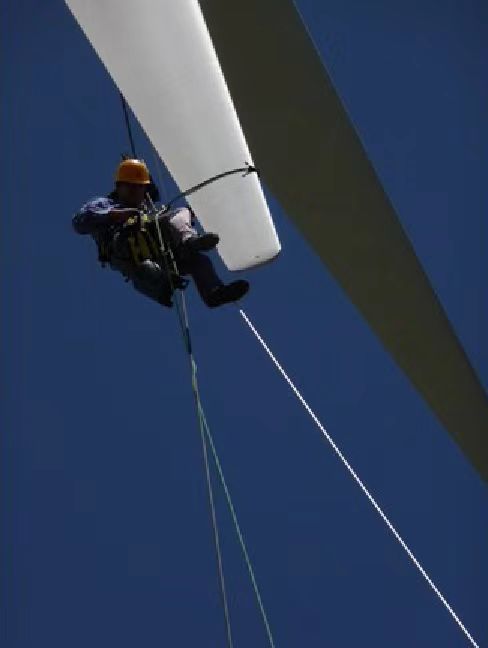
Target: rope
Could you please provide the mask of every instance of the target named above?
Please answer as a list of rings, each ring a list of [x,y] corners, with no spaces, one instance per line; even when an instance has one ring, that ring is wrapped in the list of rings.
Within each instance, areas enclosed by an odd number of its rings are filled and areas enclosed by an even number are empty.
[[[180,199],[188,196],[198,191],[208,185],[225,177],[239,173],[243,173],[243,177],[245,177],[251,173],[255,173],[259,175],[259,171],[253,166],[246,162],[246,166],[226,171],[216,175],[200,183],[189,188],[176,196],[165,205],[166,211],[168,211],[173,204]]]
[[[198,416],[210,507],[222,600],[227,633],[228,645],[232,648],[232,637],[229,611],[226,593],[220,544],[208,459],[206,436],[209,443],[227,503],[250,577],[253,588],[271,648],[275,648],[273,637],[251,562],[223,471],[201,402],[197,377],[197,366],[193,356],[188,316],[184,294],[178,291],[176,301],[178,317],[184,344],[190,360],[192,385]],[[155,222],[163,258],[173,291],[174,289],[165,252],[165,244],[160,230],[159,221],[156,214]],[[176,264],[172,255],[171,256],[173,267],[177,270]]]
[[[202,417],[203,423],[213,455],[220,479],[226,498],[229,510],[231,514],[239,541],[245,560],[253,587],[254,591],[263,620],[268,638],[271,648],[275,647],[271,630],[261,597],[253,569],[246,546],[228,488],[225,479],[221,465],[219,460],[211,433],[205,418],[203,410],[200,410],[200,416]]]
[[[176,300],[177,311],[184,344],[188,354],[191,370],[193,393],[196,401],[205,470],[210,511],[213,530],[221,597],[223,606],[228,647],[233,648],[233,644],[229,610],[226,592],[220,543],[210,471],[208,459],[208,454],[203,423],[203,411],[198,390],[198,385],[196,373],[196,364],[193,357],[188,317],[184,295],[176,292],[166,253],[169,253],[174,272],[179,273],[170,247],[167,251],[161,231],[158,217],[160,213],[165,213],[173,202],[184,195],[188,195],[188,191],[175,198],[159,212],[156,212],[154,203],[149,193],[146,196],[152,210],[155,215],[154,219],[161,253],[165,267],[165,271],[170,283],[172,292],[177,295]],[[135,147],[130,124],[127,105],[121,92],[120,94],[128,135],[130,140],[133,157],[136,157]],[[198,188],[202,187],[218,178],[215,178],[200,184]],[[161,180],[161,171],[159,165],[156,166]],[[192,187],[189,192],[197,191],[197,187]],[[221,177],[228,174],[221,174]]]
[[[132,152],[133,158],[137,158],[134,141],[133,139],[131,127],[129,117],[128,111],[127,104],[123,95],[122,92],[119,92],[125,119],[126,126],[131,146],[131,150]]]
[[[208,458],[207,446],[204,433],[203,416],[203,411],[201,406],[196,377],[196,366],[192,357],[192,384],[197,408],[202,446],[209,501],[214,537],[214,543],[216,554],[221,593],[227,636],[227,641],[229,648],[233,646],[230,618],[225,585],[223,566],[217,520]]]
[[[247,163],[245,167],[233,169],[216,175],[192,187],[176,196],[164,205],[161,210],[157,211],[149,193],[147,199],[153,213],[160,248],[166,272],[172,291],[176,296],[177,313],[184,345],[188,355],[191,371],[191,380],[198,416],[210,511],[213,530],[221,597],[223,606],[227,640],[229,648],[233,648],[232,632],[225,583],[222,557],[208,456],[207,443],[208,439],[228,506],[245,560],[271,648],[275,647],[270,627],[245,542],[243,537],[210,430],[202,407],[197,378],[197,366],[193,356],[188,315],[184,293],[175,290],[172,274],[170,270],[167,253],[169,253],[174,272],[179,274],[171,248],[166,246],[160,229],[159,216],[168,212],[172,204],[181,199],[224,177],[242,172],[244,177],[251,173],[258,173],[256,168]],[[136,156],[127,107],[124,96],[120,93],[128,135],[130,140],[133,156]],[[160,185],[163,189],[166,198],[166,190],[163,180],[160,162],[153,147],[154,161],[157,169]]]
[[[157,175],[160,188],[161,187],[163,198],[163,203],[167,203],[166,202],[168,198],[168,194],[162,172],[161,166],[161,162],[155,149],[152,145],[152,150],[154,165],[157,171]]]
[[[474,648],[479,648],[479,646],[430,577],[400,535],[369,491],[354,470],[299,391],[280,364],[243,310],[239,308],[239,313],[255,336],[300,402],[314,421],[339,458],[365,495],[414,564],[438,597],[447,610]]]
[[[165,243],[162,235],[158,217],[156,212],[155,223],[166,273],[170,283],[172,291],[176,296],[177,313],[183,338],[183,342],[190,362],[192,387],[196,404],[200,431],[209,505],[213,531],[221,598],[223,607],[228,648],[233,648],[232,633],[224,576],[223,565],[213,493],[203,421],[203,411],[198,390],[197,367],[193,356],[188,316],[185,299],[182,293],[176,292],[166,253],[169,252],[174,271],[177,272],[177,268],[171,248],[166,249]],[[154,211],[154,204],[148,195],[148,199]]]

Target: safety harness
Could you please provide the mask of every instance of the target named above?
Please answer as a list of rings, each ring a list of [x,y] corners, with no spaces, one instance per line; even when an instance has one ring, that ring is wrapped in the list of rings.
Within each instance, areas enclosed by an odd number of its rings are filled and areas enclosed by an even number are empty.
[[[151,221],[147,214],[141,214],[136,218],[131,218],[122,226],[113,226],[97,238],[98,257],[102,267],[109,263],[112,255],[114,237],[126,237],[131,253],[133,262],[137,264],[145,260],[161,261],[161,248],[155,236],[151,233],[149,225]],[[175,202],[196,192],[208,185],[228,176],[240,173],[245,177],[253,172],[259,175],[258,169],[246,162],[244,167],[232,169],[216,175],[196,185],[177,195],[160,210],[159,214],[167,213]],[[193,220],[194,214],[190,207]],[[152,198],[150,202],[154,205]],[[166,247],[170,249],[166,242]]]
[[[156,262],[161,261],[161,251],[157,240],[148,227],[150,220],[147,214],[141,214],[137,217],[132,217],[125,222],[122,226],[111,226],[102,234],[97,237],[96,240],[98,251],[98,258],[103,268],[111,260],[114,249],[114,241],[117,240],[118,244],[127,243],[127,247],[130,253],[130,259],[135,264],[139,264],[148,259]]]

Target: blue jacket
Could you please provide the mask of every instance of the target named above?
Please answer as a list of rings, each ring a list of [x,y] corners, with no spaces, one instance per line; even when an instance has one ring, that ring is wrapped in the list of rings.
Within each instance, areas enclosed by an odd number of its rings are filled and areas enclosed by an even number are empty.
[[[128,207],[111,197],[97,197],[84,204],[79,211],[74,217],[72,221],[73,226],[76,232],[80,234],[89,234],[94,235],[99,234],[109,227],[110,223],[108,216],[109,212],[114,209],[120,209]]]

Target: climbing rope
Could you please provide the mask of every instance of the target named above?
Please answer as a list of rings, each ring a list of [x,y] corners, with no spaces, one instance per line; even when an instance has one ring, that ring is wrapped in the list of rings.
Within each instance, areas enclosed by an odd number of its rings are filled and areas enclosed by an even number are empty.
[[[189,323],[185,297],[182,292],[176,291],[171,270],[178,275],[178,269],[170,247],[166,246],[162,235],[158,216],[164,210],[156,211],[154,204],[148,194],[147,198],[150,203],[155,216],[154,220],[158,236],[161,253],[165,267],[165,271],[170,283],[172,293],[176,296],[177,313],[183,340],[190,364],[192,388],[196,404],[199,424],[207,488],[217,562],[219,584],[224,614],[227,640],[229,648],[233,648],[231,623],[226,591],[222,557],[210,470],[208,458],[208,454],[203,422],[203,412],[198,388],[197,367],[193,356]],[[171,260],[172,269],[168,258],[168,254]]]
[[[185,297],[182,292],[174,290],[169,265],[167,252],[169,251],[173,270],[178,270],[170,249],[166,247],[160,228],[157,216],[162,214],[162,209],[156,215],[155,221],[166,270],[176,297],[177,312],[183,340],[190,361],[192,385],[197,411],[201,437],[208,493],[217,559],[220,585],[226,625],[228,646],[232,646],[232,635],[229,610],[226,593],[222,559],[212,486],[208,460],[207,441],[210,447],[231,516],[248,571],[268,640],[271,648],[276,648],[270,626],[249,555],[225,478],[212,435],[205,416],[199,392],[197,376],[197,367],[193,354],[188,316]]]
[[[276,648],[268,619],[244,538],[238,520],[232,500],[225,478],[212,435],[205,416],[200,397],[197,378],[197,370],[192,351],[185,297],[180,292],[181,308],[178,313],[185,345],[190,358],[192,378],[192,386],[196,403],[203,449],[205,467],[213,526],[219,573],[229,646],[232,646],[230,619],[225,589],[225,585],[217,524],[209,469],[206,435],[213,457],[224,493],[249,574],[258,605],[263,621],[270,647]]]
[[[161,167],[161,162],[155,148],[152,145],[152,151],[154,166],[156,169],[157,173],[158,187],[162,190],[163,204],[165,204],[168,199],[168,194]]]
[[[207,422],[202,405],[198,386],[197,373],[197,368],[192,349],[188,316],[184,294],[178,290],[177,295],[177,311],[183,339],[190,361],[191,368],[192,384],[197,410],[201,436],[210,505],[221,589],[229,646],[232,646],[232,640],[230,618],[226,594],[217,522],[216,517],[209,469],[206,436],[208,440],[223,490],[245,561],[269,642],[270,648],[276,648],[267,616],[244,538],[238,520],[211,432]],[[164,240],[161,234],[158,222],[157,226],[160,245],[164,245]],[[173,268],[177,271],[176,265],[172,256]],[[168,274],[171,282],[171,273]]]
[[[131,128],[127,104],[122,92],[119,92],[120,97],[125,120],[126,127],[129,139],[131,146],[131,150],[133,158],[137,158],[135,146]]]
[[[221,465],[219,460],[211,433],[205,418],[204,411],[200,408],[200,413],[212,452],[215,463],[226,498],[228,507],[231,514],[232,518],[247,567],[256,598],[268,638],[270,646],[273,648],[275,646],[269,622],[265,610],[247,549],[238,521],[230,494],[225,479]]]
[[[175,202],[222,178],[241,172],[244,177],[251,173],[259,173],[256,168],[246,163],[245,167],[233,169],[216,175],[184,191],[165,203],[160,210],[156,209],[153,199],[147,193],[147,200],[153,216],[165,272],[169,280],[172,292],[175,296],[177,314],[184,344],[188,356],[191,373],[191,381],[198,418],[211,519],[213,531],[221,596],[224,614],[227,642],[229,648],[233,648],[232,632],[229,608],[226,591],[222,556],[208,455],[207,439],[210,447],[231,516],[248,570],[253,588],[271,648],[275,647],[270,627],[247,549],[213,439],[204,412],[199,391],[197,375],[197,367],[193,354],[188,314],[184,293],[176,288],[173,278],[179,274],[176,262],[170,246],[166,246],[158,218],[167,213]],[[128,133],[131,145],[132,153],[136,157],[135,148],[131,130],[127,106],[124,97],[120,94]],[[161,163],[153,148],[154,158],[160,183],[167,198],[161,170]]]

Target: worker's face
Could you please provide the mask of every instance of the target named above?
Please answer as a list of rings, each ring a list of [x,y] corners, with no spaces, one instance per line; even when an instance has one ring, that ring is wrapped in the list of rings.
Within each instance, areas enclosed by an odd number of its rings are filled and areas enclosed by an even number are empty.
[[[139,207],[144,200],[147,189],[147,185],[143,185],[126,183],[119,183],[117,186],[117,193],[120,200],[131,207]]]

